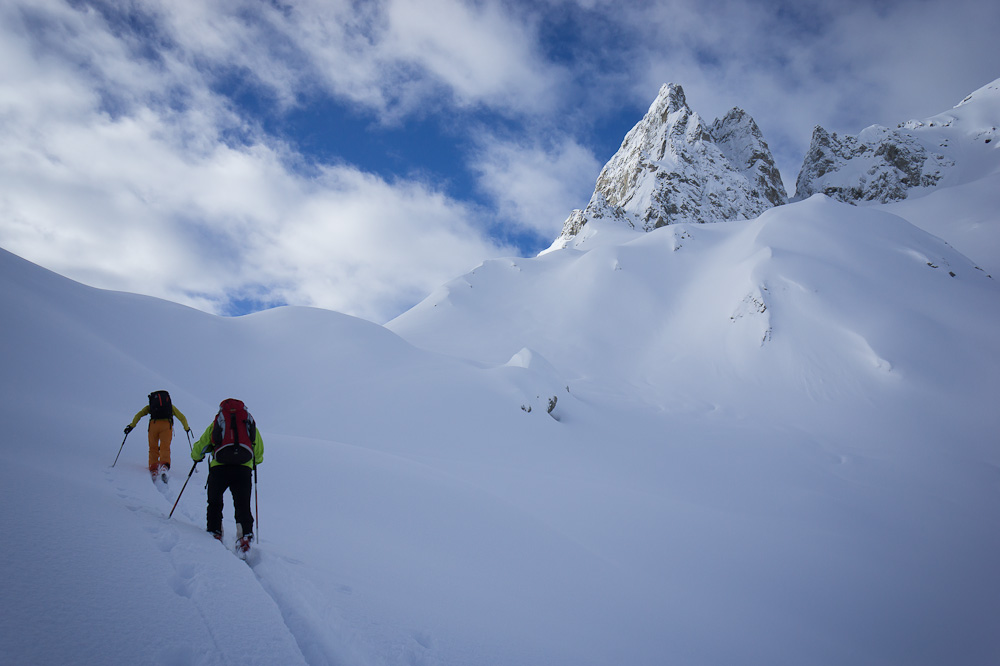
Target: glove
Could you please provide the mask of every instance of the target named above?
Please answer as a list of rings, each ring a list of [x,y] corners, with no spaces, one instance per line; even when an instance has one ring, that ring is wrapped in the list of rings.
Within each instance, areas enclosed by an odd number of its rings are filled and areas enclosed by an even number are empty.
[[[188,434],[192,434],[192,430],[189,428],[185,428],[185,432]]]
[[[130,433],[134,428],[132,425],[128,425],[124,428],[124,432],[126,435]]]

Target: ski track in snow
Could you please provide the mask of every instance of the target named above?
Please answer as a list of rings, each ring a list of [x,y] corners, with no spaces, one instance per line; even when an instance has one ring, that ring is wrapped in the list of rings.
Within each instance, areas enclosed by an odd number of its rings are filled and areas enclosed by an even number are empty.
[[[216,547],[210,536],[198,524],[205,519],[201,515],[195,516],[189,506],[194,493],[204,492],[203,474],[192,475],[171,519],[167,517],[187,477],[170,476],[170,482],[151,481],[164,500],[162,506],[153,506],[130,487],[129,470],[108,468],[106,477],[125,507],[147,524],[142,529],[169,561],[173,571],[168,577],[170,586],[176,594],[192,603],[215,646],[214,655],[196,654],[187,647],[172,648],[157,656],[156,663],[177,666],[188,664],[246,664],[243,660],[230,658],[232,638],[219,635],[218,620],[212,612],[213,601],[206,597],[213,591],[201,582],[212,573],[198,557],[204,550]],[[350,647],[353,638],[319,623],[314,615],[303,609],[309,608],[308,597],[315,592],[313,582],[295,573],[302,561],[272,552],[256,543],[245,559],[240,558],[226,536],[221,544],[234,559],[226,566],[241,570],[245,563],[253,574],[259,590],[269,597],[280,614],[285,628],[294,639],[304,663],[317,666],[368,661],[361,653],[370,652],[360,646]],[[393,654],[402,663],[417,666],[441,663],[432,657],[437,641],[429,631],[416,631],[408,640],[392,641],[392,645],[380,644],[377,649],[384,654]],[[336,584],[333,590],[345,596],[351,596],[354,590],[347,584]],[[232,534],[235,527],[230,513],[224,513],[225,534]]]
[[[151,506],[131,490],[122,475],[127,471],[108,469],[106,475],[126,508],[148,523],[143,529],[172,565],[173,573],[169,578],[174,593],[192,602],[215,645],[215,655],[196,655],[184,647],[159,656],[157,663],[176,665],[222,663],[242,666],[247,661],[230,657],[232,638],[217,636],[218,623],[204,597],[210,590],[200,583],[207,573],[205,565],[196,558],[203,548],[215,547],[208,533],[197,528],[198,519],[180,501],[171,519],[167,517],[184,482],[171,475],[169,484],[156,480],[152,483],[165,500],[163,508]],[[290,635],[294,638],[304,662],[313,665],[340,663],[322,649],[324,641],[296,611],[293,599],[279,593],[283,586],[270,584],[259,568],[262,562],[267,562],[267,570],[286,579],[282,583],[287,586],[296,578],[285,565],[296,565],[294,560],[270,557],[256,545],[244,559],[237,554],[234,545],[227,545],[225,536],[221,544],[233,557],[232,567],[241,569],[245,563],[253,574],[259,589],[273,601]],[[189,499],[187,494],[200,488],[204,492],[204,483],[192,475],[182,498]],[[343,590],[350,595],[350,587],[343,586]]]
[[[217,654],[225,655],[224,645],[213,632],[213,625],[203,608],[196,600],[194,580],[197,572],[197,564],[175,554],[175,548],[180,540],[178,529],[166,521],[166,516],[158,517],[156,509],[144,504],[143,500],[135,494],[130,492],[127,486],[120,477],[121,469],[117,475],[110,468],[107,472],[107,480],[115,486],[118,496],[129,510],[144,517],[153,523],[145,527],[146,532],[159,548],[168,558],[175,572],[170,578],[171,586],[177,595],[193,601],[204,626],[212,638]],[[153,481],[154,486],[172,506],[176,497],[170,485],[157,481]],[[184,655],[185,658],[194,655]]]
[[[391,662],[416,666],[428,666],[445,663],[435,657],[436,639],[431,631],[417,630],[394,639],[383,636],[370,645],[371,639],[360,639],[351,631],[322,626],[314,613],[310,613],[310,597],[316,593],[314,582],[294,571],[303,562],[254,545],[244,561],[236,552],[227,535],[221,545],[235,558],[227,566],[241,571],[244,562],[253,574],[258,588],[270,598],[280,615],[285,628],[294,639],[303,661],[311,666],[369,663],[372,652],[392,656]],[[194,500],[192,493],[204,492],[204,475],[192,475],[171,519],[167,517],[186,478],[171,476],[167,484],[157,480],[151,482],[164,500],[162,507],[152,506],[130,488],[121,475],[128,471],[108,469],[107,478],[127,508],[148,523],[143,529],[170,562],[174,572],[168,578],[174,592],[194,605],[215,646],[217,659],[209,655],[196,655],[188,648],[177,648],[160,655],[157,663],[175,666],[190,664],[229,664],[243,666],[248,662],[230,658],[232,638],[219,635],[218,618],[214,617],[206,596],[209,592],[200,581],[209,574],[197,557],[203,548],[214,548],[211,537],[199,527],[204,516],[195,516],[188,505]],[[229,501],[224,514],[224,534],[232,534],[235,528]],[[332,589],[344,596],[351,596],[354,592],[350,585],[338,584]],[[378,620],[368,617],[364,622],[378,624]],[[331,603],[328,599],[324,604],[329,609]],[[269,655],[264,663],[271,663]]]

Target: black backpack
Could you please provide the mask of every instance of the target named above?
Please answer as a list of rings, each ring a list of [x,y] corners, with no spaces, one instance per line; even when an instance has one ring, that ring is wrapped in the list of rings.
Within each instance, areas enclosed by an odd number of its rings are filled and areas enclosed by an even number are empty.
[[[169,419],[172,423],[173,419],[173,413],[171,400],[168,392],[164,390],[160,390],[149,393],[149,411],[151,419]]]
[[[242,465],[252,460],[254,455],[253,447],[256,436],[256,429],[254,420],[245,407],[244,403],[235,399],[227,399],[222,402],[212,430],[213,454],[216,461],[222,464]]]

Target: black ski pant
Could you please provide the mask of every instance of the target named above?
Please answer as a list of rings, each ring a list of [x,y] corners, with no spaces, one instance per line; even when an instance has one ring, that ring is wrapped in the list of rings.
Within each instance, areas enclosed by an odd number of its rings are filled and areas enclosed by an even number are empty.
[[[210,467],[207,488],[207,531],[221,533],[225,490],[230,489],[233,498],[235,521],[241,525],[243,535],[252,534],[254,520],[251,512],[252,468],[242,465],[217,465]]]

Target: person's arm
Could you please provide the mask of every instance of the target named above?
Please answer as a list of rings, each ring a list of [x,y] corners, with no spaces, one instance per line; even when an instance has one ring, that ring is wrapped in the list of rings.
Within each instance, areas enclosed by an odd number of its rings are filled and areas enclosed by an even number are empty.
[[[211,439],[212,431],[214,423],[208,426],[202,435],[193,445],[191,455],[192,459],[196,462],[204,460],[206,448],[211,448],[212,443]]]
[[[172,405],[172,411],[175,416],[180,420],[184,427],[185,431],[191,431],[187,420],[184,414],[174,405]]]
[[[262,438],[259,429],[256,430],[254,445],[254,462],[255,466],[261,464],[263,460],[263,450],[264,450]]]
[[[150,410],[148,405],[139,410],[134,417],[127,429],[128,430],[134,429],[134,428],[142,417],[148,415]]]

